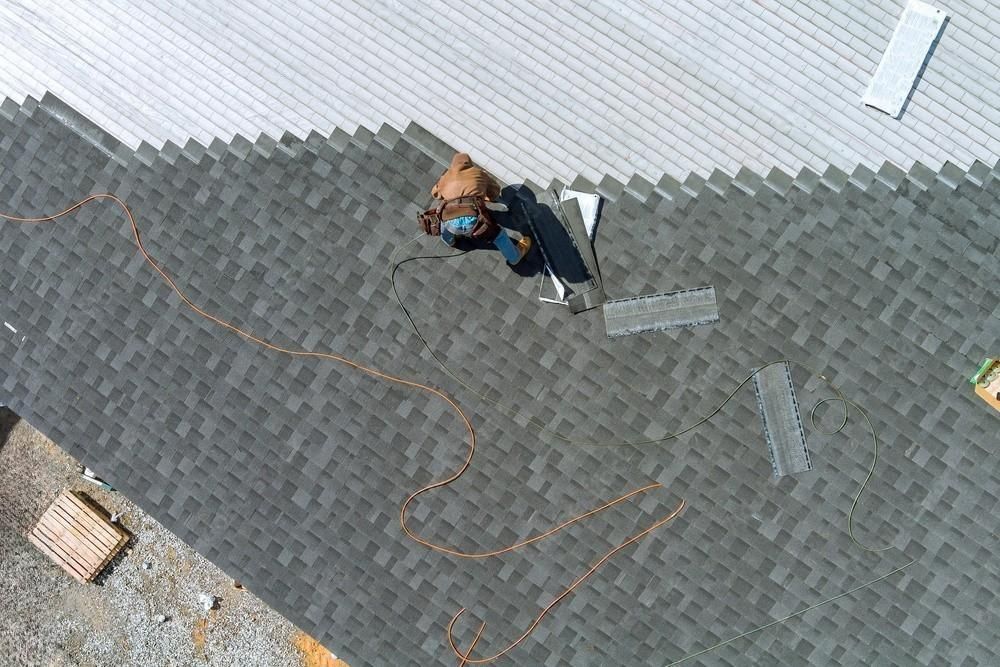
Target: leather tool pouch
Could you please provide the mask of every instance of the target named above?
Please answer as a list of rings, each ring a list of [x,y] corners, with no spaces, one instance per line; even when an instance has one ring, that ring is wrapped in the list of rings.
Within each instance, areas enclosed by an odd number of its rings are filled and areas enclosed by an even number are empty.
[[[441,230],[441,213],[444,203],[436,208],[427,210],[418,214],[418,224],[425,234],[433,236],[440,236]]]
[[[463,197],[461,198],[442,201],[436,208],[426,210],[418,215],[418,223],[421,229],[428,235],[439,236],[441,232],[442,217],[445,207],[454,205],[465,206],[474,211],[477,221],[470,234],[474,240],[490,242],[494,240],[502,229],[492,218],[488,210],[482,204],[482,199],[475,197]]]
[[[501,230],[500,226],[494,221],[487,210],[481,208],[478,213],[478,217],[477,222],[470,235],[474,239],[480,241],[491,242],[497,237]]]

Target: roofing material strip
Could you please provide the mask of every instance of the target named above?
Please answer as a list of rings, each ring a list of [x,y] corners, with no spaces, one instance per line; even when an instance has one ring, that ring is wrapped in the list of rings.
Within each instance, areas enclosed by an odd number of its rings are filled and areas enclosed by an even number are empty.
[[[695,288],[666,293],[647,295],[609,301],[605,303],[603,308],[606,326],[607,336],[611,338],[640,333],[711,324],[720,320],[715,290],[712,286]]]
[[[812,464],[809,455],[803,426],[791,376],[789,363],[784,363],[767,366],[754,373],[753,381],[765,436],[775,477],[811,470]]]
[[[863,103],[895,117],[899,116],[920,71],[929,56],[933,45],[941,31],[947,16],[945,12],[918,0],[912,0],[903,12],[867,90],[862,99]]]
[[[575,314],[602,305],[606,299],[596,258],[591,241],[591,229],[587,228],[579,200],[575,199],[562,200],[554,190],[551,194],[552,208],[557,214],[567,233],[575,250],[585,267],[589,280],[585,288],[576,290],[576,294],[569,295],[568,302],[571,312]]]
[[[571,200],[577,202],[590,243],[594,244],[601,203],[601,197],[596,194],[572,190],[564,187],[559,196],[561,201],[565,202]],[[562,282],[550,269],[547,263],[541,274],[541,280],[539,288],[539,301],[568,305],[567,296],[567,288]],[[545,288],[547,282],[552,285],[552,289],[546,292]]]

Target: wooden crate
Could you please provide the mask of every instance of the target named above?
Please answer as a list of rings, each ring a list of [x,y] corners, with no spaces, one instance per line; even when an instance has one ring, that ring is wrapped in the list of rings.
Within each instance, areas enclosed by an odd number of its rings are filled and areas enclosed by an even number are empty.
[[[998,393],[1000,393],[1000,387],[994,387],[988,388],[976,385],[975,393],[981,397],[987,404],[1000,412],[1000,402],[997,398]]]
[[[980,384],[980,378],[984,378],[992,371],[1000,367],[1000,359],[994,359],[988,358],[983,364],[977,372],[969,381],[975,385],[975,393],[989,405],[1000,412],[1000,400],[997,399],[1000,394],[1000,378],[995,380],[987,386]]]
[[[70,491],[63,491],[43,514],[28,536],[29,541],[80,582],[86,583],[92,581],[129,541],[129,533],[123,528],[110,522],[105,511],[94,504],[81,493]]]

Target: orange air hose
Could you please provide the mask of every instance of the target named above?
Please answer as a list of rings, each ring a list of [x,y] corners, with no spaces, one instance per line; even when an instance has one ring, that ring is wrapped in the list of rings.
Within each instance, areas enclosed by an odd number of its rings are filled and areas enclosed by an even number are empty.
[[[546,538],[575,523],[618,504],[638,494],[662,486],[658,483],[652,483],[628,493],[599,507],[568,520],[544,532],[506,547],[486,552],[470,553],[433,543],[420,537],[407,526],[407,508],[419,496],[434,489],[449,485],[460,477],[470,466],[477,444],[476,432],[470,419],[458,404],[442,391],[426,384],[402,378],[365,365],[335,353],[290,349],[261,338],[206,311],[194,303],[158,263],[152,257],[143,244],[137,223],[128,205],[113,193],[100,193],[91,195],[56,214],[40,217],[19,217],[0,213],[0,218],[19,223],[36,224],[54,221],[96,200],[110,200],[119,205],[128,219],[136,246],[145,260],[160,276],[188,308],[202,317],[266,349],[290,356],[323,359],[338,362],[382,380],[430,393],[447,403],[462,421],[468,433],[469,445],[466,459],[456,472],[446,478],[420,488],[408,496],[401,506],[399,518],[401,528],[410,539],[432,550],[460,558],[475,559],[505,554]],[[465,609],[460,610],[448,625],[447,635],[453,651],[461,661],[460,666],[489,662],[507,653],[527,638],[545,615],[599,567],[616,553],[675,517],[686,506],[683,500],[677,510],[612,550],[545,608],[528,629],[511,645],[491,658],[473,660],[469,658],[485,627],[484,623],[468,651],[463,655],[456,647],[452,635],[452,626]]]
[[[466,653],[460,657],[459,667],[465,667],[468,663],[468,659],[478,642],[485,628],[486,623],[483,621],[470,647]]]
[[[452,631],[454,624],[467,609],[461,608],[447,625],[447,632],[449,643],[454,653],[462,660],[462,664],[482,664],[491,662],[504,655],[524,641],[537,626],[549,611],[571,593],[617,552],[634,543],[657,528],[675,518],[686,506],[686,502],[682,500],[676,509],[668,515],[627,540],[607,553],[585,573],[578,578],[542,610],[521,636],[501,651],[489,657],[472,660],[469,656],[485,627],[485,622],[481,626],[479,632],[469,650],[464,654],[460,652],[455,643]]]

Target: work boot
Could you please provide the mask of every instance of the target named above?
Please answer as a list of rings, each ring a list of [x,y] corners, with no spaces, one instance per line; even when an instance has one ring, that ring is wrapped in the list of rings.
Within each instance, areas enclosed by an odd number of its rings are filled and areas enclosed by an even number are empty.
[[[513,266],[519,264],[530,251],[532,246],[532,242],[531,237],[525,235],[517,242],[516,246],[520,254],[518,260],[510,265]]]

